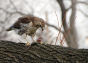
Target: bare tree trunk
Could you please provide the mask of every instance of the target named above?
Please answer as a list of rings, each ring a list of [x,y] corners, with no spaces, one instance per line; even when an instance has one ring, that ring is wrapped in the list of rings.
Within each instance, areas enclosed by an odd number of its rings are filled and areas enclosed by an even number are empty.
[[[57,0],[57,1],[59,4],[61,8],[62,14],[62,24],[64,29],[64,33],[63,33],[68,46],[68,47],[77,48],[78,48],[77,40],[76,35],[75,26],[74,28],[75,23],[75,19],[76,9],[76,0],[72,0],[72,11],[70,19],[70,27],[67,26],[66,21],[66,16],[67,10],[64,5],[63,0]],[[70,29],[70,33],[69,31]]]
[[[72,11],[70,19],[70,34],[72,38],[71,44],[69,44],[73,47],[78,48],[77,38],[77,34],[75,26],[76,13],[76,4],[77,0],[73,0],[71,1],[72,3]]]

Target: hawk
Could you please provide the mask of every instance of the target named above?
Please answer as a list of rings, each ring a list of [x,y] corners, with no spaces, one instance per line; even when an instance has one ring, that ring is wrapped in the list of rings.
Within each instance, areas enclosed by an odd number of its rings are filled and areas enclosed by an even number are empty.
[[[25,16],[18,18],[18,19],[12,26],[7,29],[7,31],[15,30],[19,35],[21,35],[25,34],[32,37],[33,38],[34,37],[37,30],[37,29],[41,28],[43,32],[45,25],[44,20],[41,18],[33,16]],[[28,41],[26,44],[26,45],[30,45]]]

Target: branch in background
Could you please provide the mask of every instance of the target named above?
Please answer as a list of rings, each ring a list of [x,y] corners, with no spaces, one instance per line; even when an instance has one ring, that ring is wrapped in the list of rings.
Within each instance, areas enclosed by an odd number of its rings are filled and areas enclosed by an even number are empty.
[[[51,24],[47,23],[45,24],[48,25],[50,27],[54,28],[60,32],[63,33],[65,32],[63,31],[57,27]]]
[[[70,7],[66,9],[66,12],[72,8],[72,6],[70,6]]]
[[[81,4],[88,5],[88,2],[78,1],[76,2],[79,4]]]
[[[88,2],[78,1],[77,0],[77,4],[81,4],[88,5]],[[88,16],[85,12],[81,11],[83,10],[77,9],[82,13],[83,13],[87,18]],[[65,10],[67,11],[73,7],[71,5],[70,7]]]
[[[16,6],[15,5],[12,0],[8,0],[10,1],[10,4],[12,4],[15,10],[18,11]]]
[[[21,15],[27,15],[25,14],[20,11],[18,11],[17,7],[15,5],[12,0],[8,0],[10,1],[10,5],[11,3],[15,10],[15,12],[13,12],[14,14],[17,13]]]
[[[78,46],[76,39],[77,39],[76,37],[75,26],[74,28],[75,23],[74,25],[75,21],[74,23],[75,19],[76,9],[76,2],[78,1],[74,0],[71,0],[72,5],[71,6],[70,8],[66,9],[64,4],[63,0],[57,0],[57,1],[60,6],[62,13],[62,22],[64,30],[64,34],[62,34],[68,36],[66,37],[64,36],[67,43],[68,47],[77,48]],[[66,23],[66,19],[67,15],[66,17],[67,9],[68,11],[71,7],[72,11],[71,16],[69,22],[70,20],[70,27],[66,26],[69,24]],[[70,32],[67,31],[70,29]]]
[[[75,20],[76,10],[76,0],[73,0],[71,1],[72,3],[71,7],[72,5],[72,12],[70,18],[70,27],[74,27]]]
[[[29,12],[27,13],[31,13],[33,16],[35,11],[32,6],[32,5],[29,4],[27,0],[24,0],[24,2],[29,9],[30,7],[31,12]]]
[[[61,8],[62,14],[62,24],[65,32],[67,32],[68,28],[67,24],[66,23],[66,9],[64,5],[63,0],[57,0],[57,1]]]
[[[1,8],[0,9],[1,10],[6,13],[13,14],[15,14],[26,15],[26,14],[19,11],[16,11],[12,12],[5,10],[7,9]]]
[[[88,14],[81,10],[82,9],[76,9],[79,11],[84,15],[87,17],[88,17]]]
[[[81,1],[77,1],[78,4],[83,4],[88,6],[88,2],[86,0],[85,2]],[[77,9],[82,13],[87,17],[88,17],[88,14],[87,14],[80,9]]]
[[[70,35],[71,41],[69,45],[72,47],[77,48],[78,48],[78,44],[77,41],[78,43],[77,38],[77,32],[75,26],[76,13],[77,10],[76,9],[77,0],[73,0],[71,1],[72,5],[72,10],[70,18]]]
[[[57,34],[55,45],[56,45],[58,40],[60,39],[61,42],[61,33],[62,32],[58,32],[58,36]],[[57,15],[55,11],[55,14],[57,18],[58,23],[58,27],[61,31],[63,25],[61,23],[61,27],[59,27],[59,20]],[[63,45],[61,43],[59,44]]]

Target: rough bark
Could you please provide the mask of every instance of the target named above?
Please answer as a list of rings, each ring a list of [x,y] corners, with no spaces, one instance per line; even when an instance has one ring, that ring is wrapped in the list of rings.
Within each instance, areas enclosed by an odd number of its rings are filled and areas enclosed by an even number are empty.
[[[0,41],[0,63],[87,63],[88,61],[88,50],[80,49],[76,49],[64,47],[59,46],[55,45],[50,45],[46,44],[48,45],[40,44],[36,43],[31,45],[30,47],[24,45],[26,44],[22,43],[18,43],[7,41]]]

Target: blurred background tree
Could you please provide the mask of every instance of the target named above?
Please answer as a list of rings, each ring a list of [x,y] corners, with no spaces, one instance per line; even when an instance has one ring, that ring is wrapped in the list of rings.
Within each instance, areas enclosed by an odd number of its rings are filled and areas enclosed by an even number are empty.
[[[88,48],[87,37],[88,36],[87,33],[88,32],[87,27],[88,27],[87,22],[88,24],[87,20],[88,14],[87,15],[88,8],[87,10],[88,1],[86,0],[45,0],[47,1],[43,0],[34,0],[36,1],[30,0],[0,0],[0,39],[3,40],[7,40],[19,42],[18,38],[21,38],[12,31],[13,32],[6,32],[5,30],[13,24],[17,19],[18,18],[21,16],[31,14],[38,17],[43,18],[46,22],[48,26],[47,25],[43,34],[39,33],[42,31],[38,31],[36,36],[39,37],[41,35],[43,38],[43,42],[47,42],[49,44],[57,45],[59,44],[60,45],[62,41],[63,43],[62,45],[74,48]]]

